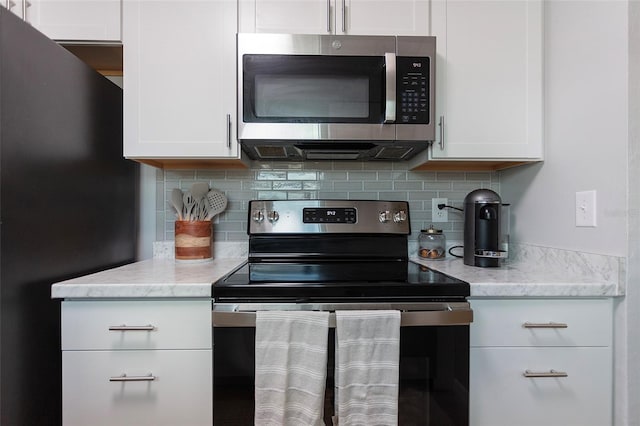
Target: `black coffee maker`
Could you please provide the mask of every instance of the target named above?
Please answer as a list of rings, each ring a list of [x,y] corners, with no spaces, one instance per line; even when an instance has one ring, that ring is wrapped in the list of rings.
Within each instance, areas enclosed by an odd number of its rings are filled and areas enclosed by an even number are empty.
[[[487,267],[498,267],[507,256],[507,247],[508,229],[504,229],[504,224],[508,219],[508,209],[504,209],[500,196],[494,191],[486,189],[480,189],[470,192],[464,199],[464,264],[472,266]]]

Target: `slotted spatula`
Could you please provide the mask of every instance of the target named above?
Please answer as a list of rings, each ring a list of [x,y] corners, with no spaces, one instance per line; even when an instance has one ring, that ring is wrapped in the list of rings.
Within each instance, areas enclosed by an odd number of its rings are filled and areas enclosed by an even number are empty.
[[[215,216],[219,214],[225,210],[227,205],[227,197],[221,192],[217,190],[210,190],[207,194],[207,198],[209,205],[209,211],[206,220],[211,220]]]

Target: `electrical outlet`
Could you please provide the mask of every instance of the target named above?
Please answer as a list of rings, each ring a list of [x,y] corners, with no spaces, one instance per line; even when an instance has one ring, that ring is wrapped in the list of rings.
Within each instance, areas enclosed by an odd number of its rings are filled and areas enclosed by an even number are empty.
[[[591,190],[587,191],[576,192],[576,201],[575,205],[576,211],[576,227],[597,227],[596,214],[596,190]]]
[[[446,208],[440,209],[438,207],[439,204],[447,205],[448,199],[446,198],[432,198],[432,222],[448,222],[448,211]]]

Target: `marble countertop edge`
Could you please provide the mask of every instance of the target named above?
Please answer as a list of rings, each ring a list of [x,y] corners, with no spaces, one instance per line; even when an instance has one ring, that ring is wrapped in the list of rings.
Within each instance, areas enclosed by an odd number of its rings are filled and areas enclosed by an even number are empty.
[[[427,260],[411,255],[410,260],[469,283],[471,297],[615,297],[624,296],[625,267],[624,260],[613,257],[565,254],[551,256],[531,255],[532,248],[522,262],[515,260],[497,268],[483,268],[464,265],[462,259],[451,257],[440,260]],[[227,274],[246,261],[246,250],[242,244],[220,244],[219,254],[228,255],[203,262],[184,262],[163,256],[137,262],[53,284],[51,290],[51,297],[55,299],[94,298],[212,298],[212,283]],[[158,246],[166,249],[167,243]],[[548,262],[541,262],[543,256]],[[170,254],[172,250],[164,250]]]
[[[146,283],[138,284],[131,283],[127,284],[65,284],[52,287],[51,298],[55,299],[92,298],[200,298],[209,298],[212,296],[211,283],[191,284],[178,284],[174,285],[166,284],[162,284],[154,285]]]
[[[181,298],[212,297],[212,283],[246,262],[246,257],[241,258],[222,258],[204,262],[178,262],[173,259],[149,259],[64,281],[53,284],[51,288],[51,298],[56,299],[87,298]]]
[[[616,297],[623,296],[624,292],[616,281],[589,276],[568,274],[566,270],[555,270],[551,268],[541,268],[534,270],[526,263],[519,264],[515,262],[499,268],[483,268],[464,265],[462,259],[451,258],[437,261],[420,259],[416,256],[410,259],[415,262],[469,283],[471,297]]]

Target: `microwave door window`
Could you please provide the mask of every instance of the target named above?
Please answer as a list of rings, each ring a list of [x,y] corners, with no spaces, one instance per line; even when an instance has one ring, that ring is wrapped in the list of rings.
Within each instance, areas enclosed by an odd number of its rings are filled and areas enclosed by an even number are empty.
[[[378,57],[279,55],[243,55],[243,122],[272,123],[381,123],[383,119],[385,101],[384,97],[385,89],[384,58]]]
[[[264,119],[277,118],[330,119],[367,119],[369,115],[369,76],[353,76],[293,75],[257,75],[255,79],[255,110],[257,118]]]

